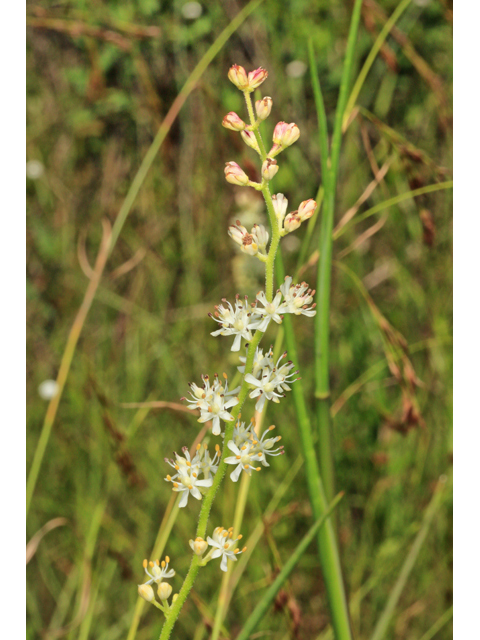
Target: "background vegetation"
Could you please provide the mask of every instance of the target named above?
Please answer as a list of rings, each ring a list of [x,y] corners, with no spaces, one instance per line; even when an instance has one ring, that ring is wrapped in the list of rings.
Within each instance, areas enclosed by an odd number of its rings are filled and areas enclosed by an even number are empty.
[[[82,330],[33,497],[26,536],[31,539],[27,589],[28,637],[110,640],[128,637],[137,600],[136,584],[143,580],[141,561],[150,554],[171,497],[163,458],[198,436],[199,426],[192,414],[173,408],[125,408],[122,403],[178,400],[202,372],[233,372],[238,360],[223,340],[210,338],[213,325],[206,313],[225,296],[255,293],[261,286],[262,266],[238,253],[225,232],[231,220],[266,222],[260,195],[224,183],[223,163],[235,159],[254,177],[252,155],[235,134],[220,127],[223,115],[232,109],[244,116],[241,95],[225,77],[231,63],[267,67],[270,76],[261,89],[275,100],[268,133],[277,120],[296,121],[303,134],[282,161],[273,189],[285,193],[293,206],[316,194],[321,181],[316,114],[308,65],[307,39],[313,41],[330,127],[336,103],[351,9],[350,1],[265,0],[235,33],[211,63],[178,115],[141,189],[108,263]],[[331,368],[337,489],[346,491],[338,510],[338,526],[356,639],[370,637],[421,523],[439,476],[451,473],[451,190],[445,189],[405,200],[345,229],[334,243]],[[244,4],[234,1],[205,3],[193,18],[195,3],[147,0],[112,2],[75,0],[28,3],[27,169],[28,417],[28,466],[34,457],[47,405],[37,392],[41,382],[56,377],[71,326],[83,299],[100,244],[103,218],[113,223],[134,176],[170,106],[200,58]],[[359,214],[392,197],[451,179],[451,7],[441,0],[411,1],[377,57],[360,93],[341,154],[336,224],[358,203]],[[267,421],[278,425],[287,453],[252,480],[242,532],[246,539],[263,520],[264,530],[233,596],[223,633],[232,639],[311,523],[292,399],[268,408]],[[451,606],[451,503],[447,490],[398,603],[386,637],[398,639],[451,638],[449,617],[436,633],[435,624]],[[315,544],[310,546],[258,630],[258,638],[328,638],[329,618]],[[212,564],[202,571],[176,631],[175,638],[206,638],[216,607],[221,572]],[[355,61],[355,78],[396,2],[364,0]],[[180,512],[166,547],[176,571],[174,591],[188,567],[197,504]],[[296,323],[301,373],[313,414],[313,324],[300,317]],[[211,525],[232,523],[237,487],[229,483],[214,507]],[[302,228],[282,243],[287,272],[294,272],[306,229]],[[315,283],[318,224],[301,258],[303,279]],[[157,611],[146,607],[135,637],[139,640],[158,637],[161,621]],[[266,518],[266,507],[280,486],[286,491]]]

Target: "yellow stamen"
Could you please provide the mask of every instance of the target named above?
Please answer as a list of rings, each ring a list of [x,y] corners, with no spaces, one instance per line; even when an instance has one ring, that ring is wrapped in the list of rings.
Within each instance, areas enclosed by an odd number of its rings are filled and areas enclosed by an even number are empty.
[[[144,569],[146,569],[148,565],[148,563],[147,559],[144,559],[142,564]]]
[[[170,561],[170,560],[169,556],[166,556],[165,558],[167,565]]]

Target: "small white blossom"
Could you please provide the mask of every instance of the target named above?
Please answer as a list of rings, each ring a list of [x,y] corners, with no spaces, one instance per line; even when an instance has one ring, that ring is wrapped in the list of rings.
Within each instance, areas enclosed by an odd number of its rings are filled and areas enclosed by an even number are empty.
[[[284,453],[283,446],[274,449],[274,445],[283,438],[280,436],[265,438],[275,428],[274,424],[265,430],[260,439],[255,432],[255,421],[252,419],[249,425],[245,427],[245,423],[238,421],[233,431],[232,441],[242,453],[242,446],[247,443],[251,444],[249,450],[249,455],[258,457],[263,466],[270,466],[266,460],[266,456],[278,456]],[[235,456],[235,462],[232,461],[231,464],[239,464],[238,460]]]
[[[272,425],[263,433],[261,439],[253,441],[255,451],[264,453],[261,458],[261,462],[263,466],[270,466],[266,460],[266,456],[278,456],[284,454],[284,450],[283,445],[275,449],[273,448],[276,443],[281,440],[282,436],[277,436],[269,438],[265,438],[266,435],[272,431],[276,427]]]
[[[170,559],[167,555],[164,560],[160,563],[158,559],[154,561],[147,562],[146,558],[143,562],[143,566],[147,575],[151,579],[144,583],[146,585],[150,585],[154,582],[159,585],[163,580],[172,578],[175,574],[175,571],[172,569],[169,570],[169,565]]]
[[[173,476],[167,474],[165,481],[173,483],[173,491],[183,493],[179,505],[180,508],[187,506],[189,494],[198,500],[202,500],[202,493],[199,488],[209,488],[213,483],[213,477],[210,472],[215,473],[218,467],[211,463],[206,474],[197,450],[196,454],[192,460],[187,448],[183,447],[184,457],[180,456],[175,452],[175,460],[164,459],[168,464],[173,467],[176,472]],[[204,476],[203,480],[198,477],[201,472]],[[213,461],[216,461],[216,455]]]
[[[236,224],[229,226],[228,231],[229,236],[240,246],[241,251],[252,256],[258,256],[265,260],[266,252],[266,246],[268,243],[269,235],[264,226],[255,224],[249,234],[247,230],[237,219]]]
[[[235,561],[237,560],[236,556],[245,551],[246,547],[240,550],[235,544],[243,537],[240,535],[233,539],[233,528],[226,530],[222,527],[217,527],[213,533],[213,537],[207,536],[207,542],[212,548],[208,555],[208,560],[220,557],[222,558],[220,566],[221,570],[225,572],[227,571],[227,560],[229,559]]]
[[[200,444],[197,447],[197,455],[199,459],[199,466],[205,478],[210,478],[212,473],[214,476],[218,469],[218,465],[220,457],[220,448],[218,444],[215,445],[215,455],[213,459],[210,456],[207,445],[202,448]]]
[[[306,282],[292,286],[292,278],[287,276],[284,283],[281,285],[280,290],[284,297],[283,306],[287,308],[287,312],[297,315],[304,315],[310,317],[314,316],[316,313],[315,307],[317,303],[312,303],[315,290],[311,290]],[[311,307],[307,306],[313,304]]]
[[[259,397],[254,410],[261,412],[263,410],[264,404],[267,399],[277,403],[279,402],[279,398],[284,397],[284,391],[290,390],[289,383],[293,382],[298,378],[292,379],[298,372],[289,373],[294,364],[290,361],[280,366],[280,361],[287,355],[285,351],[273,367],[273,361],[269,361],[267,365],[262,370],[259,380],[251,374],[245,375],[245,381],[254,387],[249,396],[251,398]]]
[[[253,450],[254,445],[249,440],[239,447],[231,440],[227,443],[227,447],[235,454],[226,458],[224,463],[236,465],[236,467],[230,475],[232,481],[237,482],[242,471],[244,471],[250,476],[252,470],[259,471],[260,467],[253,466],[253,462],[260,461],[263,456]]]
[[[269,350],[264,356],[263,352],[263,348],[257,347],[254,357],[252,374],[257,377],[264,367],[268,366],[269,362],[272,362],[272,368],[273,366],[273,361],[272,357],[273,353],[273,346],[270,346]],[[237,368],[239,372],[244,373],[245,371],[246,356],[240,356],[239,360],[244,364],[238,367]]]
[[[200,409],[201,414],[198,422],[203,423],[212,420],[212,432],[215,436],[220,434],[220,420],[226,421],[230,421],[234,420],[233,416],[226,410],[237,405],[240,400],[236,397],[229,397],[238,392],[239,387],[229,392],[227,378],[226,374],[224,374],[225,382],[225,386],[220,382],[217,373],[213,385],[210,386],[209,376],[201,376],[204,381],[203,393],[200,393],[200,388],[195,383],[190,384],[192,399],[185,398],[189,404],[188,409]]]
[[[255,311],[257,315],[262,316],[261,320],[256,323],[255,329],[262,332],[265,332],[271,320],[274,320],[277,324],[282,324],[282,317],[281,313],[288,312],[288,309],[282,305],[282,294],[280,290],[278,290],[276,295],[272,302],[268,302],[265,293],[262,291],[257,294],[256,299],[264,305],[264,308],[257,307]]]
[[[231,348],[232,351],[240,351],[242,336],[246,341],[251,341],[253,337],[251,331],[258,321],[259,317],[253,313],[252,307],[247,305],[247,295],[242,302],[237,293],[234,309],[232,304],[225,299],[221,300],[226,304],[216,305],[214,314],[208,314],[212,319],[219,323],[221,328],[211,333],[212,336],[235,336],[233,344]]]

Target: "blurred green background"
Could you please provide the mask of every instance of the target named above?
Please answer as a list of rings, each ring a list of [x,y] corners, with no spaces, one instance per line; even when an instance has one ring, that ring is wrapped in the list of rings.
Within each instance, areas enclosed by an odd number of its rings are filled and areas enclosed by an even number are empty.
[[[127,637],[137,597],[136,585],[143,580],[142,559],[150,555],[171,494],[164,457],[195,440],[200,428],[193,415],[175,410],[127,409],[120,404],[156,400],[178,402],[201,373],[234,372],[238,362],[228,340],[208,336],[216,328],[206,314],[224,297],[256,293],[263,284],[262,265],[240,254],[225,232],[231,221],[267,222],[260,194],[225,183],[223,164],[234,159],[255,179],[255,157],[236,134],[221,128],[222,117],[231,109],[246,118],[242,96],[226,78],[233,63],[269,69],[261,94],[272,96],[275,105],[263,131],[269,136],[277,120],[298,123],[301,139],[281,157],[272,190],[285,193],[293,209],[316,194],[321,181],[316,115],[308,65],[307,40],[313,40],[330,128],[333,120],[352,5],[349,1],[265,0],[235,33],[207,69],[175,121],[145,181],[107,266],[80,338],[35,491],[27,527],[27,540],[54,518],[66,518],[42,538],[27,568],[28,637],[110,640]],[[332,293],[331,369],[337,487],[347,492],[338,510],[340,540],[356,638],[369,638],[415,536],[438,477],[450,471],[452,403],[451,190],[444,190],[405,201],[352,227],[335,241]],[[38,389],[42,382],[56,377],[69,332],[84,295],[99,246],[103,218],[114,221],[129,186],[163,118],[197,62],[245,2],[61,1],[28,3],[27,98],[27,351],[28,444],[27,467],[31,463],[47,406]],[[366,196],[360,212],[396,195],[451,178],[452,10],[444,1],[412,0],[376,59],[357,101],[362,108],[346,131],[341,158],[336,223],[354,205],[386,162],[386,177]],[[452,604],[451,504],[448,496],[435,518],[399,603],[386,637],[398,639],[452,638],[451,621],[433,636],[423,636]],[[270,518],[234,595],[224,627],[232,638],[312,521],[302,468]],[[316,550],[312,544],[255,637],[288,638],[328,637],[329,616]],[[279,405],[268,406],[267,423],[277,425],[287,452],[252,480],[242,533],[247,538],[300,452],[293,401],[289,396]],[[221,573],[214,562],[201,572],[174,638],[207,638]],[[189,538],[193,537],[199,505],[191,499],[176,521],[166,549],[178,574],[171,583],[177,591],[190,562]],[[357,45],[354,78],[397,2],[365,0]],[[301,374],[313,416],[313,323],[304,317],[296,319]],[[231,526],[238,487],[227,481],[215,505],[210,526]],[[287,272],[294,270],[306,229],[302,228],[281,243]],[[145,610],[136,635],[139,640],[158,637],[162,619],[152,606]],[[313,256],[300,276],[314,286],[317,274]],[[315,253],[319,228],[315,228],[306,258]],[[276,328],[269,328],[266,345],[275,339]]]

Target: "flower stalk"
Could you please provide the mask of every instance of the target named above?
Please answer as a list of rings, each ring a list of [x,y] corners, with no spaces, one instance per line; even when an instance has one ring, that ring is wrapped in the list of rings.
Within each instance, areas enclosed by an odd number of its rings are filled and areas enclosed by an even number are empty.
[[[236,483],[240,476],[270,466],[266,459],[284,454],[283,445],[277,446],[281,435],[268,436],[275,427],[271,426],[260,436],[255,429],[254,419],[247,427],[238,419],[248,396],[256,399],[255,409],[261,416],[267,399],[279,403],[296,379],[292,361],[285,361],[286,352],[274,363],[272,350],[264,353],[259,345],[270,322],[281,324],[285,314],[312,316],[316,314],[312,291],[305,282],[294,286],[289,276],[275,292],[274,268],[276,256],[281,238],[296,229],[313,214],[316,204],[312,199],[301,202],[298,210],[286,215],[288,202],[282,193],[272,196],[268,185],[279,169],[277,161],[272,159],[298,139],[300,132],[296,124],[277,123],[273,136],[273,145],[268,154],[258,127],[271,113],[272,99],[267,97],[256,102],[254,110],[250,94],[269,76],[263,67],[249,73],[237,64],[227,74],[232,83],[244,93],[250,124],[246,125],[237,114],[230,112],[222,121],[224,127],[240,134],[245,144],[260,156],[262,183],[253,182],[236,162],[226,162],[225,180],[239,187],[250,187],[262,192],[271,226],[271,236],[262,225],[255,224],[250,234],[240,221],[230,227],[228,233],[243,252],[265,263],[265,291],[257,292],[256,301],[249,305],[247,297],[242,300],[238,294],[234,306],[225,299],[215,307],[215,314],[208,314],[220,327],[211,334],[217,336],[235,336],[231,351],[239,352],[244,338],[246,352],[238,369],[243,374],[241,386],[229,391],[227,374],[223,379],[215,374],[213,383],[207,374],[202,376],[203,386],[190,383],[189,409],[200,409],[199,423],[212,422],[212,436],[219,436],[224,423],[223,448],[217,445],[214,458],[200,444],[193,458],[184,447],[184,455],[165,460],[175,470],[165,478],[181,496],[179,508],[187,508],[189,496],[202,501],[194,540],[189,540],[193,553],[190,567],[179,592],[168,602],[173,588],[162,580],[174,576],[173,570],[168,571],[168,562],[145,562],[144,566],[150,580],[139,587],[139,593],[144,599],[163,611],[166,619],[159,640],[168,640],[200,569],[213,559],[221,557],[220,569],[226,573],[229,561],[234,561],[246,548],[236,547],[241,535],[234,538],[233,528],[216,527],[211,537],[207,535],[208,520],[214,499],[230,464],[230,479]],[[156,581],[161,605],[156,601],[151,586]]]

